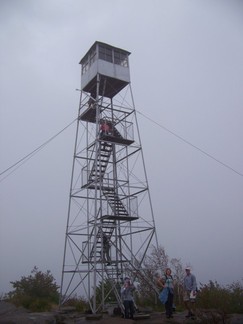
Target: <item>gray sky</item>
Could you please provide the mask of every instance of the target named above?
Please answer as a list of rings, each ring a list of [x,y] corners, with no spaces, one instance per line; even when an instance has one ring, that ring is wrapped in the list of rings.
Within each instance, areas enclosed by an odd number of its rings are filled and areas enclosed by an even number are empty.
[[[159,242],[171,257],[181,258],[183,264],[191,264],[199,282],[206,283],[211,279],[226,284],[243,279],[243,214],[243,147],[242,107],[243,101],[243,1],[183,0],[102,0],[65,0],[0,0],[0,132],[1,172],[35,149],[75,119],[78,111],[79,93],[75,89],[80,87],[80,67],[78,62],[96,40],[104,42],[130,51],[130,70],[136,109],[240,173],[235,172],[225,167],[138,114],[139,124],[154,210]],[[76,125],[74,124],[42,150],[5,179],[0,182],[1,205],[0,232],[0,294],[11,289],[9,282],[29,274],[35,265],[42,271],[49,269],[60,284],[66,221]]]

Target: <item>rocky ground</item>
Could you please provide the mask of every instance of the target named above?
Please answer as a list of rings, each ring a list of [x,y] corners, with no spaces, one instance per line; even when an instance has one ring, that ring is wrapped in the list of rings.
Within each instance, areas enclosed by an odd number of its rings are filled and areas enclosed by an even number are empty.
[[[55,310],[57,311],[38,313],[31,313],[23,308],[17,308],[11,304],[1,301],[0,302],[0,324],[74,324],[96,323],[103,324],[105,323],[110,324],[132,324],[136,323],[141,324],[177,324],[184,324],[203,323],[208,324],[212,323],[235,324],[243,324],[243,314],[238,314],[227,316],[215,310],[202,310],[198,311],[198,316],[195,320],[185,318],[186,312],[175,313],[173,319],[166,319],[165,314],[161,312],[155,312],[148,314],[136,314],[135,319],[133,320],[126,320],[120,317],[114,317],[108,314],[109,313],[95,316],[77,313],[72,309],[68,308],[61,311]]]

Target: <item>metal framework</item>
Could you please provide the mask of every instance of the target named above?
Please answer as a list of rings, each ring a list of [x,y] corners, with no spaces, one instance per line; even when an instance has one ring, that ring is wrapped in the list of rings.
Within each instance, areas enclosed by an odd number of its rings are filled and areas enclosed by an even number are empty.
[[[81,93],[78,114],[70,193],[63,262],[61,289],[61,304],[65,304],[68,299],[74,296],[84,296],[89,302],[92,313],[96,313],[104,309],[111,293],[115,294],[118,305],[122,308],[122,303],[120,299],[120,282],[127,274],[133,280],[143,275],[143,261],[151,246],[157,244],[155,225],[146,172],[130,81],[128,57],[130,53],[103,43],[95,42],[91,48],[80,62],[82,69]],[[98,302],[95,288],[101,285],[102,297]],[[111,289],[105,292],[104,284],[108,279]]]

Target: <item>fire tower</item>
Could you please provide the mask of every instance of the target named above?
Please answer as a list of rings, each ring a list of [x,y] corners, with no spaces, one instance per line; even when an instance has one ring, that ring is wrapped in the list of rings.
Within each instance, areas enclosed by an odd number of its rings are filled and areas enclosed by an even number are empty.
[[[81,91],[77,122],[76,136],[74,153],[64,251],[61,288],[61,304],[65,303],[68,299],[74,296],[82,296],[88,300],[93,313],[103,310],[111,294],[115,297],[118,305],[122,307],[120,296],[120,284],[123,277],[128,276],[134,281],[143,275],[143,261],[151,246],[157,244],[154,219],[135,109],[131,90],[129,64],[129,52],[98,41],[97,40],[81,60]],[[102,290],[102,298],[97,299],[97,286]],[[104,286],[108,281],[110,285],[110,291],[105,291]]]

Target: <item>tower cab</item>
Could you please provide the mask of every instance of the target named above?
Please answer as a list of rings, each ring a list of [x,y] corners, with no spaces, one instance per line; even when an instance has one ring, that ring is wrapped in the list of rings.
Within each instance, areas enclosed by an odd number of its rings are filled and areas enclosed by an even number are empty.
[[[112,98],[118,93],[126,86],[130,83],[129,61],[128,59],[130,52],[124,50],[98,41],[96,41],[85,55],[80,61],[82,78],[81,79],[81,90],[90,93],[92,98],[96,98],[98,96],[96,95],[103,96],[108,98]]]

